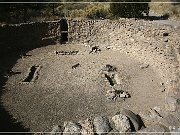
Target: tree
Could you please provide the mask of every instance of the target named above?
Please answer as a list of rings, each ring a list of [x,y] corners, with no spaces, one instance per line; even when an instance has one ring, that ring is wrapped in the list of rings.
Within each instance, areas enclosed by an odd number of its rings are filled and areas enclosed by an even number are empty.
[[[110,5],[110,9],[111,13],[115,16],[124,17],[130,18],[135,17],[133,18],[138,18],[143,16],[143,12],[147,13],[148,15],[149,11],[149,5],[148,3],[112,3],[114,2],[150,2],[150,0],[121,0],[119,1],[115,0],[111,0],[112,2]]]
[[[0,21],[10,23],[16,23],[23,22],[27,22],[30,16],[30,14],[28,14],[28,10],[31,9],[37,10],[41,7],[40,6],[34,3],[21,3],[22,2],[24,1],[22,0],[17,0],[15,1],[20,3],[18,3],[14,3],[13,4],[13,0],[9,0],[8,2],[12,2],[12,3],[8,3],[0,4],[0,10],[1,14],[0,17]],[[29,0],[29,2],[35,2],[38,0]],[[4,0],[0,0],[2,3],[3,1]]]
[[[41,17],[42,19],[50,16],[54,16],[56,15],[56,11],[55,9],[62,3],[35,3],[38,2],[52,2],[56,0],[28,0],[28,2],[32,2],[33,3],[21,3],[22,2],[27,2],[26,0],[17,0],[15,1],[20,3],[15,3],[14,2],[13,4],[13,0],[9,0],[8,2],[12,2],[12,3],[8,3],[0,4],[0,10],[1,14],[0,15],[0,22],[9,23],[19,23],[31,21],[33,20],[31,19],[35,19],[35,22],[37,17],[40,20]],[[0,0],[2,2],[6,0]],[[57,0],[60,1],[62,0]]]

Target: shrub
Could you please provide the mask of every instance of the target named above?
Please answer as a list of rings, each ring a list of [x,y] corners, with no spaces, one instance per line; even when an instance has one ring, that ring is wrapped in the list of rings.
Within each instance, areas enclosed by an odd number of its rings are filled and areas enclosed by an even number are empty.
[[[109,14],[109,9],[107,5],[99,4],[93,5],[95,4],[92,4],[88,5],[85,9],[85,14],[87,18],[94,19],[104,18],[108,18]]]
[[[78,10],[76,9],[74,10],[69,11],[69,17],[74,18],[84,18],[85,16],[85,11],[81,9]]]
[[[133,17],[138,18],[143,16],[143,12],[145,12],[147,15],[149,12],[149,7],[148,3],[111,3],[110,5],[110,9],[111,13],[115,16],[122,17],[132,18]],[[151,2],[148,0],[136,0],[136,2]],[[118,1],[119,2],[133,2],[133,0],[120,0],[122,1]],[[118,2],[116,1],[118,0],[110,0],[113,2]]]

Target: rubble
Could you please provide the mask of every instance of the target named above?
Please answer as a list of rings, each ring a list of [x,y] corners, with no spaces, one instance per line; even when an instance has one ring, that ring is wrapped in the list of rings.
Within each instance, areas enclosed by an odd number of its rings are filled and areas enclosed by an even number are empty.
[[[55,51],[55,54],[58,55],[77,55],[79,51]]]

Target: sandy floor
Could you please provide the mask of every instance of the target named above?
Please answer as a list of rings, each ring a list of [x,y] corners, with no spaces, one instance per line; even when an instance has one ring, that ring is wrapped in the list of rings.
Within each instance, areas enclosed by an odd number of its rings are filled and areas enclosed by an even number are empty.
[[[2,101],[7,109],[17,120],[21,122],[32,131],[51,131],[52,126],[56,124],[61,124],[65,121],[72,120],[77,122],[86,118],[101,115],[106,115],[111,116],[124,107],[138,113],[151,107],[158,106],[163,107],[165,93],[161,92],[165,89],[161,86],[161,80],[157,73],[150,66],[145,69],[141,69],[140,66],[141,62],[129,57],[128,54],[124,54],[119,51],[107,50],[103,50],[99,53],[95,54],[89,54],[90,48],[79,45],[51,45],[46,47],[38,48],[27,53],[31,56],[25,58],[19,59],[16,65],[14,66],[13,71],[20,71],[21,74],[11,76],[8,81],[6,87],[6,91],[2,97]],[[124,81],[124,89],[130,92],[131,98],[127,99],[124,101],[110,101],[106,100],[105,95],[106,91],[110,89],[108,82],[104,80],[99,73],[100,69],[107,64],[110,64],[116,66],[120,77],[122,77]],[[26,84],[21,83],[25,77],[29,67],[37,64],[43,66],[40,70],[38,78],[34,83]],[[66,50],[68,51],[79,50],[78,55],[71,55],[67,56],[63,55],[55,55],[54,51]],[[72,69],[72,66],[78,63],[82,66]]]

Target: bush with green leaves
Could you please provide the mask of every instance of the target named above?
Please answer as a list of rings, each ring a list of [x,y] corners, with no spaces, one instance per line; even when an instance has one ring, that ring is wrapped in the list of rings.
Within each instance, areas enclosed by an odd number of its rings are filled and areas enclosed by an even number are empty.
[[[113,15],[119,17],[130,18],[134,17],[132,18],[138,18],[143,16],[143,13],[146,13],[148,16],[149,10],[149,6],[148,2],[150,2],[150,0],[121,0],[119,1],[115,0],[111,0],[112,3],[110,4],[110,10]],[[122,2],[122,3],[114,3],[112,2]],[[132,3],[134,2],[139,2],[137,3]],[[128,3],[123,3],[124,2],[126,2]],[[140,3],[143,2],[145,3]]]
[[[109,14],[109,9],[108,5],[102,4],[95,4],[97,5],[93,4],[88,5],[85,9],[85,15],[87,18],[94,19],[104,18],[108,18]]]
[[[70,10],[68,15],[70,16],[68,17],[75,18],[84,18],[85,16],[85,11],[81,9],[77,10],[77,9],[73,10]]]

